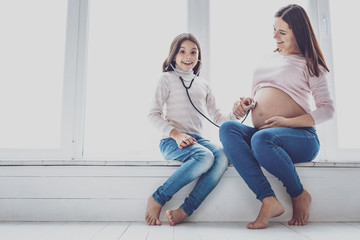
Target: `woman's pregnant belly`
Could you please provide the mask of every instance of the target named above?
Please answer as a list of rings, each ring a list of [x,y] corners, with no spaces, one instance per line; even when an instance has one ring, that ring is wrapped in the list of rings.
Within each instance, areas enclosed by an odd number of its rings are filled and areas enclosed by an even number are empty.
[[[281,90],[271,87],[265,87],[267,88],[262,88],[257,91],[254,97],[256,101],[256,107],[252,111],[252,121],[254,127],[259,128],[264,125],[266,120],[274,116],[282,116],[288,118],[296,117],[307,113],[299,106],[291,97]]]

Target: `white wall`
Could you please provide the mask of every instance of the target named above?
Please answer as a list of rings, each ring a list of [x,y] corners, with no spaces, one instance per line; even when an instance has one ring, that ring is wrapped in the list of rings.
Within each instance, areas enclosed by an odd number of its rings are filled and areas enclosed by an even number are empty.
[[[147,199],[159,185],[163,183],[177,168],[177,163],[173,163],[167,166],[160,162],[148,163],[122,163],[94,162],[87,166],[80,162],[76,165],[67,166],[63,163],[51,162],[50,166],[43,162],[33,166],[27,166],[30,162],[20,163],[24,165],[8,166],[8,163],[0,162],[0,221],[143,221]],[[312,200],[310,221],[360,221],[360,166],[350,167],[322,166],[314,167],[304,164],[296,167],[303,184],[312,196]],[[194,221],[250,221],[255,219],[259,209],[260,203],[238,175],[234,168],[230,167],[216,189],[211,194],[189,220]],[[286,212],[275,221],[288,221],[291,217],[291,210],[290,199],[286,194],[283,186],[277,179],[267,174],[273,187],[279,198],[285,205]],[[178,207],[195,184],[191,183],[176,194],[170,202],[164,206],[164,210]],[[161,215],[162,220],[166,219],[163,211]]]

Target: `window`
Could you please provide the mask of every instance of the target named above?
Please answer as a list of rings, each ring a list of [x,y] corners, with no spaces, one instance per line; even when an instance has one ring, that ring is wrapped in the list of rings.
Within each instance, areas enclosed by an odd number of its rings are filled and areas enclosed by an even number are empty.
[[[327,159],[334,161],[341,161],[352,162],[360,160],[360,143],[357,138],[360,133],[360,128],[357,123],[360,116],[360,111],[357,105],[358,101],[358,89],[356,88],[358,80],[358,75],[357,71],[360,61],[357,56],[360,54],[359,40],[360,42],[360,30],[352,25],[354,19],[350,16],[356,16],[356,0],[346,0],[341,2],[335,1],[323,2],[322,9],[329,9],[329,16],[323,14],[320,20],[325,26],[324,36],[330,38],[329,54],[333,54],[331,59],[332,69],[333,85],[336,107],[336,119],[329,124],[327,131]],[[326,5],[328,2],[329,6]]]
[[[63,144],[66,137],[62,133],[63,116],[64,54],[65,42],[67,1],[58,1],[52,2],[44,0],[20,0],[16,1],[0,1],[0,27],[1,31],[0,60],[1,69],[0,74],[0,107],[1,111],[0,138],[1,158],[22,157],[22,153],[27,157],[33,157],[42,155],[39,150],[60,156],[58,151],[64,148]]]
[[[168,54],[171,42],[176,35],[182,32],[186,32],[187,26],[187,1],[180,0],[174,1],[162,0],[150,1],[146,0],[128,1],[106,0],[90,0],[90,12],[86,96],[86,106],[84,140],[84,157],[89,159],[96,158],[112,158],[128,160],[135,159],[148,160],[153,158],[159,160],[160,158],[158,146],[159,140],[159,135],[146,119],[146,115],[149,108],[149,104],[154,93],[158,78],[162,70],[162,64]]]
[[[274,13],[281,7],[291,3],[302,5],[307,10],[330,69],[330,84],[336,103],[336,118],[318,127],[322,145],[319,159],[326,161],[360,161],[360,144],[356,138],[360,133],[360,129],[355,122],[360,116],[360,112],[356,106],[357,89],[354,87],[357,75],[355,70],[360,60],[352,57],[360,55],[360,30],[348,27],[354,21],[349,17],[356,15],[355,0],[334,1],[324,0],[300,0],[248,1],[228,0],[217,1],[203,0],[144,0],[128,1],[106,0],[64,0],[60,1],[32,0],[0,1],[0,26],[2,30],[0,86],[0,106],[2,113],[0,128],[0,160],[16,159],[65,160],[136,160],[145,161],[162,159],[158,147],[160,134],[148,123],[146,116],[161,70],[162,64],[168,54],[171,42],[176,35],[182,32],[192,32],[199,39],[202,48],[203,66],[201,74],[211,82],[216,95],[218,106],[225,112],[231,111],[234,100],[250,94],[253,69],[261,55],[272,50],[275,46],[272,36]],[[217,129],[208,123],[206,136],[219,143]],[[250,116],[246,123],[251,123]]]
[[[352,21],[351,15],[354,16],[356,15],[355,1],[351,0],[342,1],[342,2],[332,1],[330,3],[330,10],[333,49],[334,75],[334,80],[336,97],[336,101],[338,116],[338,142],[340,148],[360,148],[360,142],[357,137],[360,135],[360,127],[357,122],[360,117],[360,111],[358,107],[356,107],[356,102],[359,102],[358,97],[358,89],[350,86],[356,86],[358,73],[357,68],[360,62],[356,56],[360,56],[360,47],[358,43],[360,42],[360,29],[356,28],[348,28]]]

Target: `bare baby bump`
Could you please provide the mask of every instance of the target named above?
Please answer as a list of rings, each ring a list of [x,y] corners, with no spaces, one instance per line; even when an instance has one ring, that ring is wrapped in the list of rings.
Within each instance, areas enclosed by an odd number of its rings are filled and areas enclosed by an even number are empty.
[[[305,114],[305,112],[302,107],[299,106],[291,97],[281,90],[276,88],[270,87],[265,87],[267,88],[262,88],[257,91],[254,97],[256,101],[256,106],[252,113],[252,121],[254,127],[259,128],[264,125],[266,120],[274,116],[282,116],[287,118],[296,117]]]

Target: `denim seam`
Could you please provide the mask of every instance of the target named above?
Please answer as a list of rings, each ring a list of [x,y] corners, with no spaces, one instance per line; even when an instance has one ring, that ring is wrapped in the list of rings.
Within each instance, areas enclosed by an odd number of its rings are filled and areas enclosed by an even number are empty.
[[[289,164],[291,163],[287,161],[285,156],[285,159],[282,153],[281,155],[280,152],[278,150],[279,147],[276,145],[275,144],[275,149],[278,154],[282,159],[282,160],[286,160],[284,161],[288,164],[287,165],[291,167],[292,166],[295,168],[293,164]],[[276,136],[275,135],[272,139],[272,141],[273,143],[274,139],[279,138]],[[301,194],[300,192],[299,196]],[[285,147],[284,150],[285,152]],[[291,137],[293,137],[292,135]],[[292,195],[291,197],[293,197]]]
[[[175,179],[171,179],[171,181],[166,185],[171,186],[173,182]],[[194,160],[198,160],[196,158],[196,154],[192,154],[192,155],[194,159]],[[180,168],[185,165],[182,165],[178,168]],[[192,150],[193,151],[192,149],[190,152],[190,154]],[[185,164],[187,162],[186,160]],[[179,189],[180,190],[182,187]],[[163,190],[162,192],[164,192]],[[167,202],[166,200],[165,202]]]

